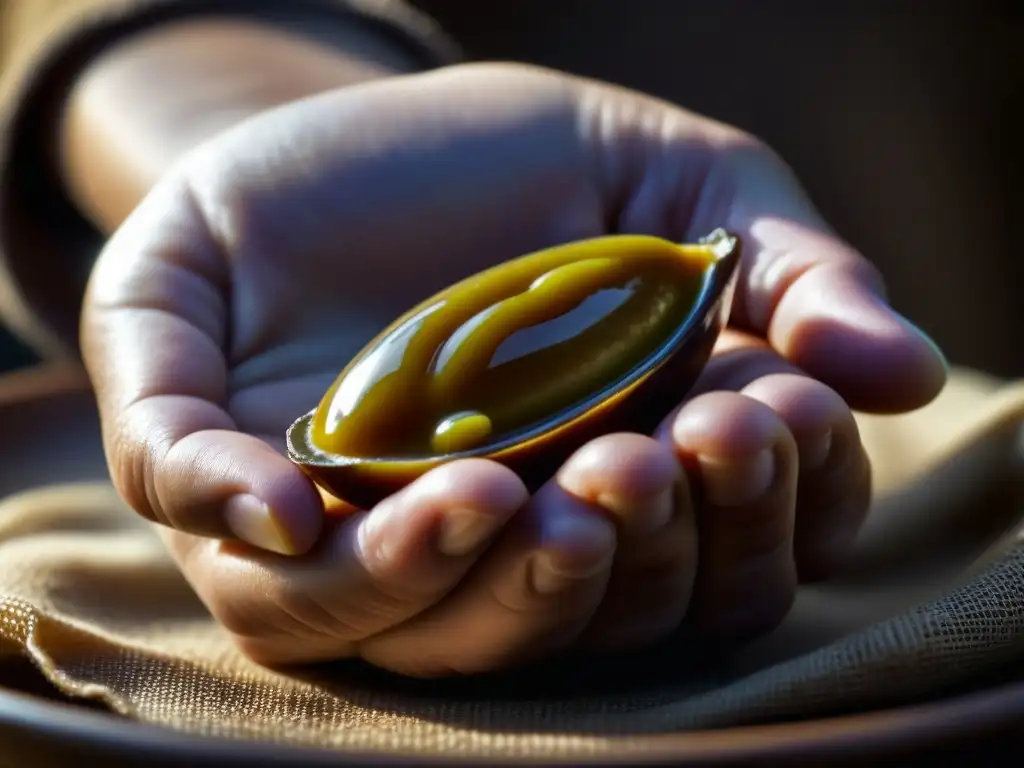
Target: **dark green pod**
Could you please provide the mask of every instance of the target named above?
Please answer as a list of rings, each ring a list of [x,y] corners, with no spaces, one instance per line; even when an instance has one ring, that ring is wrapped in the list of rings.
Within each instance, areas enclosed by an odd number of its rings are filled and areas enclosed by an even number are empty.
[[[649,236],[616,235],[575,242],[534,253],[498,265],[447,288],[405,313],[375,338],[344,368],[317,408],[296,420],[287,433],[288,454],[323,488],[344,501],[363,508],[376,503],[439,464],[459,458],[486,457],[515,469],[532,490],[549,477],[570,454],[598,435],[620,430],[649,432],[685,396],[708,361],[713,345],[727,320],[739,262],[740,240],[721,229],[693,245],[681,245]]]

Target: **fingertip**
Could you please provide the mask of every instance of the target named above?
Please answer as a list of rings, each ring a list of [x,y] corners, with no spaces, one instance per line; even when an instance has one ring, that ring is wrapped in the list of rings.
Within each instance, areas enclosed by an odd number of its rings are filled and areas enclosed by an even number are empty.
[[[787,424],[797,443],[800,474],[794,552],[801,582],[819,581],[839,569],[852,552],[855,540],[869,510],[872,490],[870,463],[860,443],[858,426],[847,405],[835,391],[820,382],[803,376],[784,374],[761,378],[744,388],[743,393],[771,406]]]
[[[712,392],[700,396],[686,404],[675,417],[670,428],[674,444],[685,453],[711,457],[731,457],[739,455],[755,455],[786,440],[793,440],[784,424],[771,408],[751,398],[732,392]]]
[[[674,485],[680,475],[680,469],[673,453],[657,441],[647,436],[631,433],[608,434],[593,440],[571,456],[559,471],[557,481],[564,489],[584,499],[595,500],[607,496],[628,500],[643,500],[655,498]]]
[[[267,551],[283,555],[295,555],[302,554],[309,550],[315,540],[315,536],[299,538],[293,532],[294,526],[290,526],[282,517],[277,507],[271,506],[252,494],[240,493],[228,499],[225,503],[223,512],[226,526],[239,540]]]
[[[617,537],[614,525],[585,502],[563,493],[557,486],[550,485],[536,499],[537,505],[534,509],[538,530],[538,548],[531,560],[544,571],[553,571],[560,576],[568,577],[572,580],[590,578],[609,569],[617,546]]]
[[[279,549],[266,548],[288,555],[305,554],[316,544],[323,526],[324,514],[323,500],[313,482],[298,468],[271,449],[267,456],[252,466],[248,484],[249,492],[240,496],[251,495],[265,506],[271,525],[279,536],[283,546]],[[225,511],[229,524],[232,519],[229,505]],[[237,504],[238,495],[228,501]]]
[[[896,403],[896,412],[901,412],[925,406],[939,395],[947,383],[949,372],[949,362],[939,346],[930,336],[908,319],[894,312],[897,322],[903,326],[903,333],[906,340],[901,343],[902,350],[898,350],[897,354],[902,353],[904,364],[912,373],[906,377],[911,382],[916,382],[915,392],[903,403]]]
[[[365,552],[375,551],[381,560],[381,551],[386,550],[384,560],[432,560],[436,554],[459,559],[478,553],[498,532],[519,508],[526,504],[529,494],[521,480],[509,469],[492,461],[481,459],[468,459],[440,465],[372,509],[361,529],[361,546]]]
[[[159,501],[161,523],[185,532],[216,538],[235,538],[260,549],[287,555],[304,554],[317,542],[323,522],[323,504],[314,484],[300,469],[258,438],[239,432],[211,430],[194,433],[176,443],[154,470],[155,494]]]
[[[510,469],[496,462],[484,459],[464,459],[439,466],[418,479],[399,494],[404,503],[420,503],[426,500],[452,507],[461,507],[510,513],[524,505],[529,500],[529,493],[522,480]]]
[[[797,438],[837,427],[849,428],[856,432],[856,423],[848,405],[836,391],[824,383],[800,374],[782,373],[760,377],[743,388],[741,393],[765,404],[778,414]]]
[[[764,631],[778,621],[792,603],[796,574],[792,538],[798,474],[797,450],[794,438],[783,420],[768,406],[742,393],[714,392],[696,398],[683,408],[672,425],[676,448],[694,477],[699,478],[698,528],[699,532],[698,574],[688,618],[700,632],[716,637],[747,636]]]
[[[769,331],[769,340],[790,362],[837,390],[854,409],[877,413],[900,413],[924,406],[942,392],[948,373],[948,364],[940,349],[930,337],[890,307],[873,288],[848,269],[834,264],[807,271],[794,283],[779,303]]]

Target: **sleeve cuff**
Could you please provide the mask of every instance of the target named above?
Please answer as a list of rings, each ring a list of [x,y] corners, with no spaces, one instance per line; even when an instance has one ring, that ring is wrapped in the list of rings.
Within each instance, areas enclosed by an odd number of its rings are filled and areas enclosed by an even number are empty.
[[[310,30],[344,21],[368,25],[406,50],[427,69],[454,63],[462,58],[457,47],[433,21],[399,0],[89,0],[68,3],[40,28],[30,30],[31,39],[22,39],[0,80],[0,323],[46,359],[78,359],[78,312],[92,263],[104,238],[79,214],[62,189],[57,164],[58,132],[63,106],[78,74],[107,47],[118,40],[169,21],[202,15],[237,15],[272,21],[308,34]]]

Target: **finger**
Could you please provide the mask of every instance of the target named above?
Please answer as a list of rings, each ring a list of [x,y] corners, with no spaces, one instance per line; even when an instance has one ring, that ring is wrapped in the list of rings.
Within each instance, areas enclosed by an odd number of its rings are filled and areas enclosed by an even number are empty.
[[[605,201],[617,231],[653,233],[687,241],[723,226],[737,233],[743,241],[743,258],[732,312],[734,324],[765,338],[790,362],[833,387],[856,409],[894,413],[922,406],[935,397],[945,382],[947,364],[932,340],[886,304],[881,273],[862,255],[836,235],[813,207],[791,170],[766,146],[739,131],[628,91],[591,84],[582,86],[581,108],[595,129],[588,135],[598,146]]]
[[[881,275],[869,261],[834,233],[809,202],[790,170],[769,151],[758,148],[737,150],[727,165],[734,177],[727,225],[743,236],[745,252],[734,307],[737,322],[768,339],[774,348],[798,367],[837,390],[856,409],[880,412],[901,412],[924,405],[936,396],[946,381],[946,363],[939,349],[925,334],[887,305]]]
[[[718,390],[738,391],[771,407],[786,424],[797,443],[799,458],[795,553],[801,580],[817,580],[831,575],[849,556],[855,538],[867,515],[871,498],[871,464],[861,442],[856,422],[848,406],[836,392],[822,383],[802,375],[762,340],[736,331],[727,331],[720,337],[715,354],[694,390],[694,394]]]
[[[614,434],[598,438],[570,457],[558,474],[558,484],[567,493],[603,510],[617,526],[618,544],[610,581],[600,606],[579,641],[584,646],[601,651],[623,651],[663,639],[684,622],[697,569],[697,528],[687,483],[672,450],[649,437],[633,434]]]
[[[718,391],[728,391],[737,392],[750,383],[764,376],[781,373],[800,373],[799,369],[781,356],[763,339],[752,334],[732,329],[725,329],[716,341],[712,357],[687,395],[691,399],[701,394]]]
[[[287,555],[309,550],[321,527],[322,503],[312,483],[288,460],[255,437],[240,433],[225,407],[228,397],[228,372],[222,349],[227,331],[226,262],[188,202],[187,192],[168,183],[159,188],[129,219],[108,244],[93,271],[82,317],[83,356],[97,395],[106,452],[114,484],[127,502],[140,514],[160,524],[204,536],[227,539],[238,538],[254,546]]]
[[[739,393],[717,392],[701,395],[685,405],[659,429],[659,437],[674,450],[700,491],[697,498],[699,541],[699,566],[687,620],[702,633],[714,637],[738,639],[773,629],[787,613],[794,599],[797,576],[793,550],[793,542],[797,481],[797,448],[784,422],[767,406]]]
[[[848,407],[835,391],[817,381],[793,374],[780,374],[760,378],[743,388],[742,393],[769,406],[786,424],[795,439],[799,456],[798,498],[794,549],[799,573],[803,581],[817,580],[831,575],[844,563],[851,553],[855,539],[867,515],[871,497],[871,479],[870,462],[862,446],[856,422]]]
[[[214,616],[235,636],[243,650],[260,662],[277,664],[318,661],[356,654],[359,642],[407,620],[433,605],[454,587],[529,496],[521,481],[509,469],[485,460],[465,460],[438,467],[371,510],[344,518],[317,549],[304,558],[287,558],[228,547],[174,533],[171,542],[179,563]],[[419,650],[410,648],[410,662],[415,662]]]
[[[361,655],[372,663],[406,674],[425,677],[486,672],[528,661],[567,646],[582,632],[602,599],[609,576],[616,545],[614,525],[597,510],[564,492],[555,481],[548,482],[532,499],[473,571],[437,606],[406,623],[360,644]]]

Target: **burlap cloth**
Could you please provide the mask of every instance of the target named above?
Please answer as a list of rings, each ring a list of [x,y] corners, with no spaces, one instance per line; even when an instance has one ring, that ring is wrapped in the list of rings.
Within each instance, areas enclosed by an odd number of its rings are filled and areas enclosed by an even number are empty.
[[[877,500],[855,560],[839,580],[803,589],[791,617],[777,632],[730,658],[712,659],[695,648],[668,647],[612,664],[561,663],[529,673],[445,683],[409,683],[348,663],[291,671],[271,671],[249,662],[235,650],[186,585],[151,531],[122,506],[104,480],[95,415],[79,374],[66,371],[23,373],[0,382],[0,491],[8,495],[0,504],[0,654],[25,654],[52,683],[69,696],[96,699],[125,716],[196,733],[343,749],[510,757],[601,754],[616,735],[663,732],[809,717],[916,701],[1020,673],[1024,659],[1024,538],[1021,523],[1023,384],[1006,384],[961,370],[935,404],[905,417],[859,419],[876,471]]]

